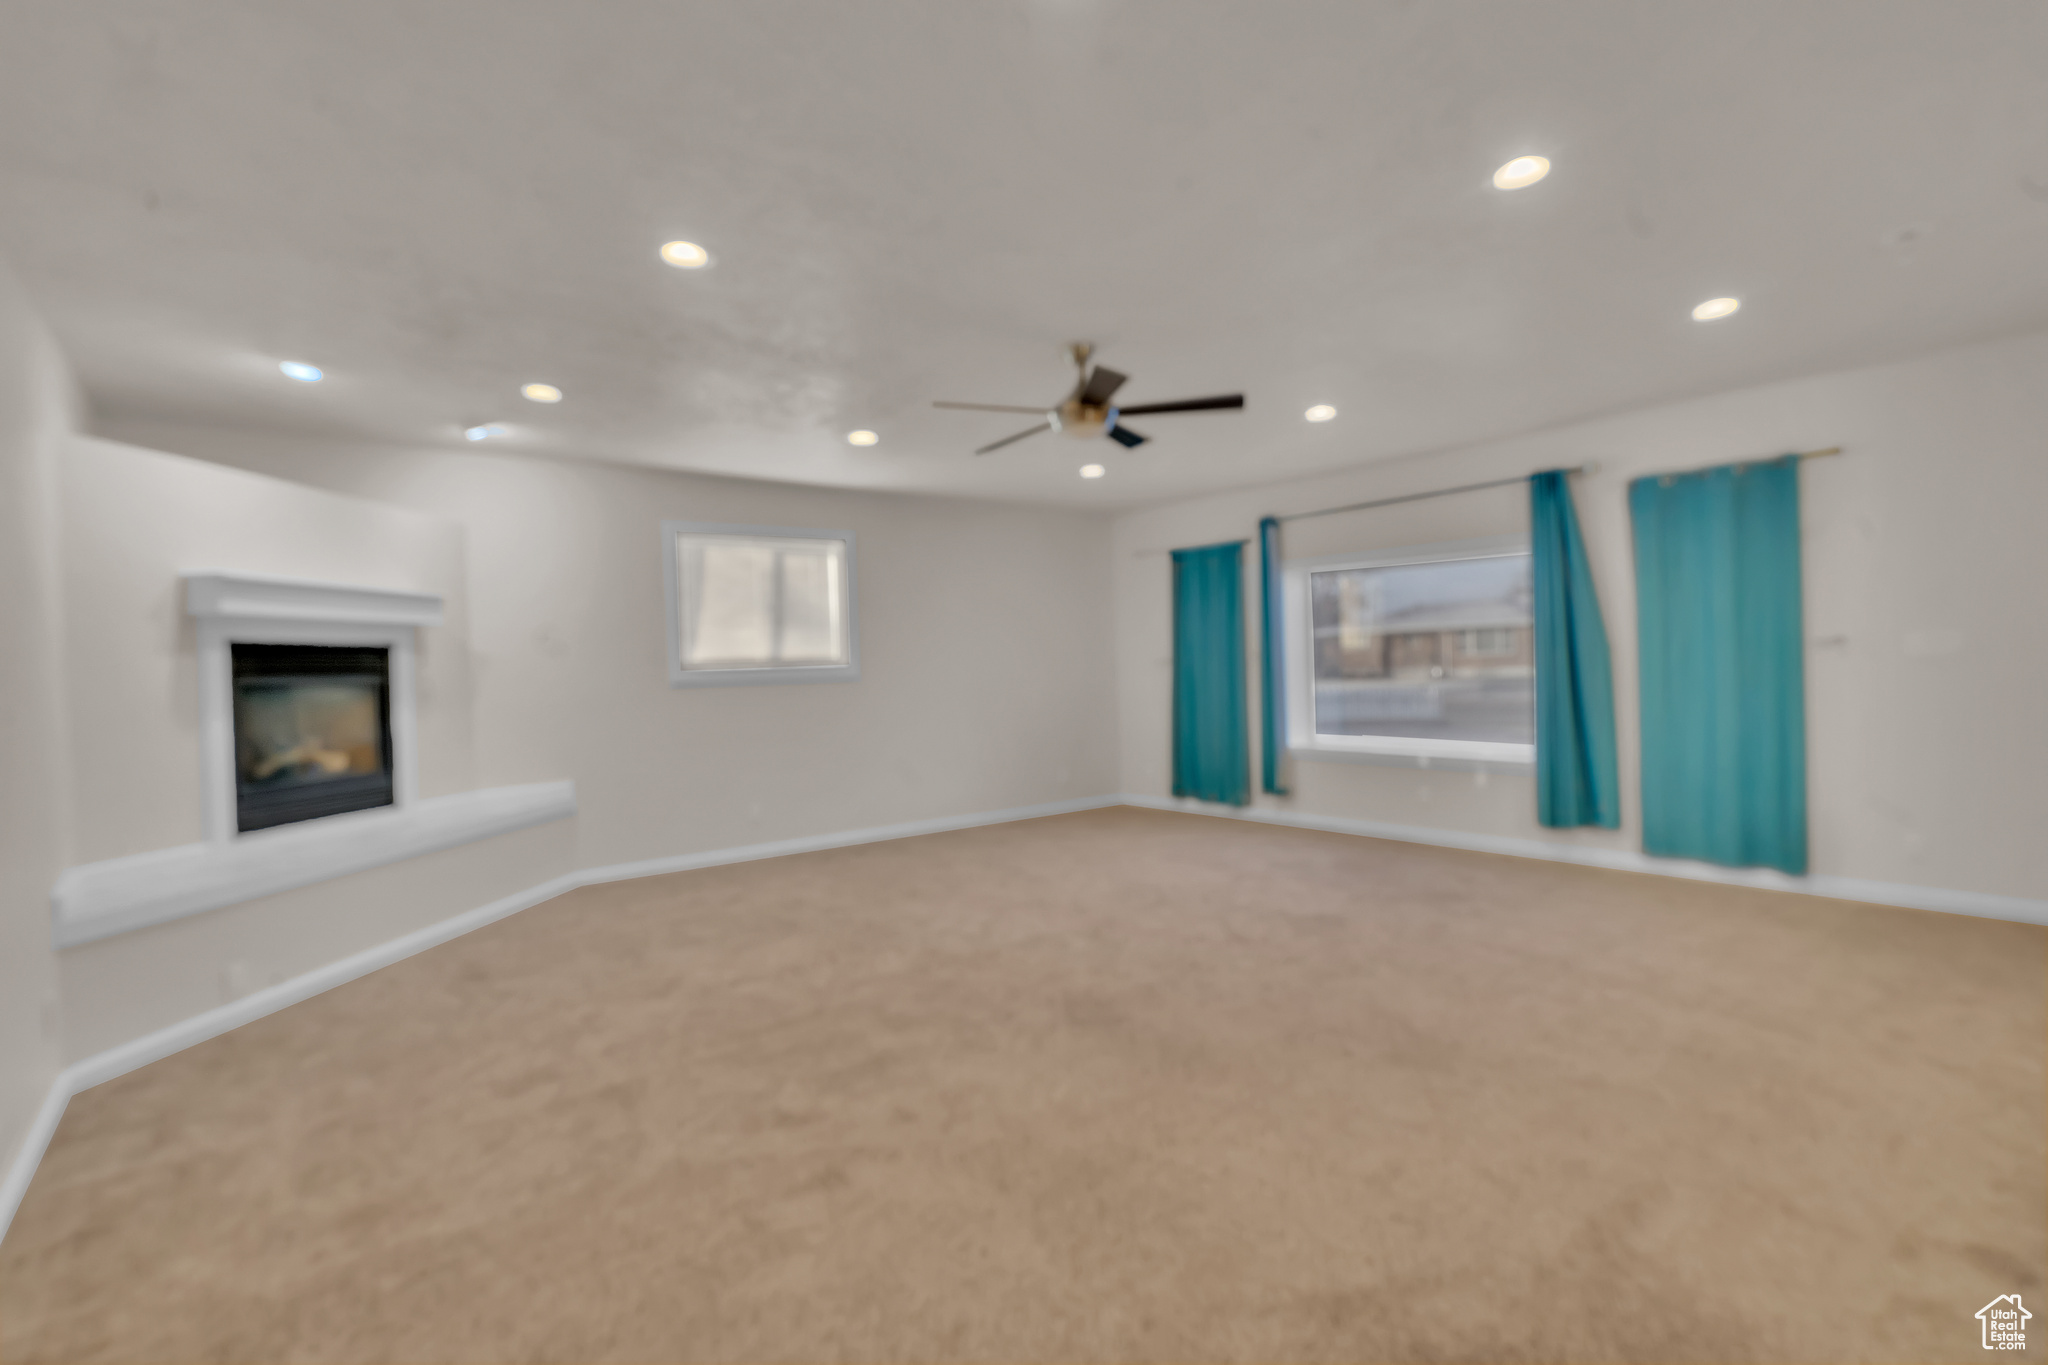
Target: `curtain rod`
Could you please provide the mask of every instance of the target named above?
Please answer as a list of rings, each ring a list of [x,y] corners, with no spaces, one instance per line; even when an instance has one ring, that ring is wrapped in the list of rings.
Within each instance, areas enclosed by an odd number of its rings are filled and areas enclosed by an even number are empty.
[[[1275,518],[1282,523],[1348,512],[1365,510],[1455,494],[1525,483],[1529,476],[1513,476],[1489,481],[1299,513],[1282,515]],[[1588,464],[1567,469],[1566,473],[1588,473],[1597,471],[1598,464]]]
[[[1527,482],[1530,476],[1524,475],[1299,513],[1279,515],[1276,520],[1283,523],[1335,514],[1372,509],[1455,494],[1477,491]],[[1820,458],[1842,454],[1843,447],[1834,446],[1813,450],[1793,453],[1800,459]],[[1581,465],[1562,470],[1567,474],[1590,474],[1599,472],[1600,466],[1596,461]],[[1141,550],[1133,552],[1139,556],[1171,553],[1167,550]],[[1250,537],[1232,541],[1212,542],[1218,544],[1249,544]]]
[[[1371,509],[1454,494],[1524,483],[1530,477],[1525,475],[1436,490],[1305,512],[1276,516],[1276,520],[1283,523],[1341,513]],[[1597,462],[1566,469],[1566,473],[1589,473],[1598,471]],[[1138,555],[1171,553],[1164,550],[1152,551],[1140,550]],[[1248,538],[1235,541],[1223,541],[1216,544],[1248,543]]]
[[[1482,490],[1526,482],[1529,476],[1516,476],[1454,487],[1299,513],[1281,515],[1276,518],[1282,523],[1348,512],[1365,510],[1455,494]],[[1802,460],[1842,454],[1842,447],[1837,446],[1796,453]],[[1596,474],[1600,467],[1595,461],[1562,470],[1568,474]]]

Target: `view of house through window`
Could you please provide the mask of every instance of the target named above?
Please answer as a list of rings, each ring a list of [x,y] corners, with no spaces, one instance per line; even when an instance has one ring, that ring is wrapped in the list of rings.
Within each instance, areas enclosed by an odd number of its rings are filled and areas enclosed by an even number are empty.
[[[678,663],[683,670],[745,670],[843,667],[850,663],[848,544],[844,540],[683,531],[675,534]]]
[[[1526,745],[1533,743],[1532,585],[1529,554],[1520,552],[1424,562],[1311,570],[1307,575],[1312,642],[1313,728],[1316,736],[1374,736]]]

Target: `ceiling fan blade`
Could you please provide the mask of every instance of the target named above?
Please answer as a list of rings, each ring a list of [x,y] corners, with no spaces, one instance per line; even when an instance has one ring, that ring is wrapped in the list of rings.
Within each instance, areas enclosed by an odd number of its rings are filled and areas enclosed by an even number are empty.
[[[1123,407],[1119,409],[1120,415],[1135,415],[1210,410],[1241,409],[1245,406],[1243,394],[1236,394]]]
[[[1111,428],[1107,433],[1110,438],[1129,448],[1133,448],[1146,442],[1148,438],[1119,424]]]
[[[1083,404],[1099,406],[1107,404],[1110,398],[1128,377],[1110,368],[1098,365],[1089,376],[1079,394],[1079,399]]]
[[[942,409],[967,410],[1032,414],[1041,414],[1048,410],[1044,407],[1035,407],[1012,405],[999,405],[944,401],[935,401],[932,406]]]
[[[1041,422],[1040,424],[975,450],[975,455],[985,455],[1018,441],[1050,429],[1050,422]]]

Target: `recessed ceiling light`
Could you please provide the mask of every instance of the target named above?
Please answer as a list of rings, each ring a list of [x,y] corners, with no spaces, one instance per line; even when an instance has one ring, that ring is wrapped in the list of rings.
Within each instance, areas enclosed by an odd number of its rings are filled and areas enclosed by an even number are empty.
[[[1088,479],[1098,479],[1106,476],[1106,467],[1100,464],[1092,463],[1081,466],[1079,472],[1081,478]]]
[[[288,377],[301,382],[313,383],[323,380],[323,373],[318,367],[300,362],[284,361],[279,364],[280,371]]]
[[[672,241],[663,245],[660,250],[661,259],[672,266],[687,269],[701,268],[709,264],[710,258],[708,252],[697,244],[686,241]]]
[[[1696,306],[1692,311],[1693,320],[1709,321],[1727,317],[1738,311],[1741,306],[1740,300],[1732,297],[1721,297],[1706,301]]]
[[[1304,414],[1306,420],[1312,422],[1326,422],[1334,418],[1337,414],[1337,410],[1333,406],[1320,404],[1308,408]]]
[[[543,383],[530,383],[522,386],[521,393],[526,399],[539,403],[555,403],[561,401],[562,393],[557,387]]]
[[[507,431],[504,426],[494,423],[467,428],[463,433],[466,439],[475,442],[506,435]]]
[[[1498,189],[1509,190],[1520,189],[1534,184],[1545,178],[1550,170],[1550,163],[1546,157],[1527,155],[1513,159],[1502,166],[1494,173],[1493,183]]]
[[[847,434],[846,439],[849,444],[856,446],[871,446],[877,444],[879,440],[878,434],[870,430],[855,430]]]

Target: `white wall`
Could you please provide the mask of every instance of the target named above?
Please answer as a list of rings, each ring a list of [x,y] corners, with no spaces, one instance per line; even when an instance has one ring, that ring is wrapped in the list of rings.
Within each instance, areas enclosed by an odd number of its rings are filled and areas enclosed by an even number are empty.
[[[55,344],[21,297],[12,278],[0,267],[0,1174],[7,1171],[60,1064],[60,1002],[47,896],[52,880],[66,863],[64,728],[59,656],[58,471],[74,408],[73,384]],[[12,1212],[0,1200],[0,1224]]]
[[[1634,594],[1625,487],[1637,475],[1841,444],[1844,456],[1808,462],[1802,469],[1812,863],[1814,873],[2015,897],[2048,897],[2048,724],[2041,709],[2048,694],[2048,538],[2048,335],[2036,335],[1882,367],[1792,381],[1311,479],[1271,484],[1133,513],[1118,519],[1114,535],[1122,790],[1159,797],[1170,794],[1170,561],[1149,551],[1253,535],[1258,518],[1598,461],[1600,473],[1573,482],[1615,657],[1624,818],[1621,831],[1548,831],[1536,824],[1530,777],[1297,759],[1290,798],[1258,797],[1266,809],[1624,849],[1639,848]],[[1510,489],[1300,523],[1288,531],[1289,555],[1463,538],[1526,526],[1523,493]],[[1370,423],[1370,412],[1345,412],[1338,423]]]
[[[69,725],[69,861],[77,864],[196,842],[203,839],[194,620],[184,610],[179,571],[214,568],[436,593],[444,599],[444,624],[418,631],[416,752],[421,797],[476,787],[463,529],[447,519],[175,455],[84,437],[67,442],[61,473],[64,673]],[[68,949],[59,954],[65,1060],[72,1061],[556,876],[572,867],[573,822],[523,831]]]
[[[357,446],[239,432],[125,424],[104,429],[123,439],[447,517],[464,527],[470,594],[478,783],[486,786],[571,776],[578,783],[577,864],[593,866],[1111,793],[1117,777],[1107,572],[1107,517],[968,501],[812,488],[481,451]],[[850,529],[857,534],[861,677],[849,683],[673,689],[667,680],[659,524],[664,519]]]

